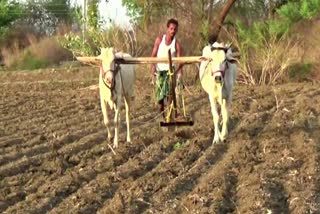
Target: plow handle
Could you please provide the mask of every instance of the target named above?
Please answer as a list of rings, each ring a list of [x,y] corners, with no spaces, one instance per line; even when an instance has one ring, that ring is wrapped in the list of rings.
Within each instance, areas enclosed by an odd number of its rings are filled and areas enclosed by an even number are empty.
[[[168,50],[169,64],[169,68],[172,73],[173,73],[171,78],[170,79],[170,87],[172,99],[173,105],[173,110],[174,114],[176,113],[176,109],[177,105],[176,100],[175,88],[176,82],[176,75],[174,70],[173,69],[172,60],[171,49]],[[172,112],[171,113],[172,115]]]

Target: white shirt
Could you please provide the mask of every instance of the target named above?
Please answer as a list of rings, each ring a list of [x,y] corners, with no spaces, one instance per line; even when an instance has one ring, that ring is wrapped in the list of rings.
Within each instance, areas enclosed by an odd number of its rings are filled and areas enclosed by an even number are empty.
[[[172,57],[175,57],[176,55],[176,41],[175,36],[173,39],[170,45],[166,45],[166,35],[163,35],[162,40],[158,48],[157,55],[157,57],[161,57],[168,58],[168,50],[171,49],[171,53]],[[167,63],[158,63],[156,67],[156,68],[158,71],[165,70],[169,70],[169,64]]]

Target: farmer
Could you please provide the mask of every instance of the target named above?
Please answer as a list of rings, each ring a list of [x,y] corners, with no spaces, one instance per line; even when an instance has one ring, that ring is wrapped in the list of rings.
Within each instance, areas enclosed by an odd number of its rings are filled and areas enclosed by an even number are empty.
[[[154,46],[152,53],[152,57],[168,57],[168,50],[171,49],[172,57],[178,57],[182,56],[182,48],[181,43],[177,40],[175,36],[178,31],[178,21],[174,19],[169,19],[167,22],[167,30],[165,34],[157,37],[155,41]],[[156,100],[158,104],[159,108],[159,112],[164,112],[165,99],[167,99],[167,103],[171,103],[172,99],[168,97],[170,88],[169,83],[169,63],[159,63],[157,64],[152,64],[151,70],[152,74],[152,84],[155,84]],[[182,70],[182,66],[179,66],[177,73],[177,81],[179,82],[181,78],[183,72]]]

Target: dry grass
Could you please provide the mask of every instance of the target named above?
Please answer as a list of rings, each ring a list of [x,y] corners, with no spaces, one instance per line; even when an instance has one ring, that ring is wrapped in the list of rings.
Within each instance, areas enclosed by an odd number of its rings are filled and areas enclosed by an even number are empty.
[[[3,58],[3,62],[6,67],[11,67],[14,63],[16,59],[16,58],[20,56],[19,54],[21,51],[19,47],[19,45],[17,41],[10,46],[12,47],[5,47],[1,49],[1,54]]]
[[[265,48],[262,48],[257,51],[254,58],[257,59],[252,63],[257,70],[257,75],[258,84],[261,85],[265,84],[268,85],[273,85],[282,80],[287,76],[288,68],[293,65],[297,63],[301,62],[301,57],[303,53],[301,53],[299,48],[299,43],[293,39],[289,38],[283,38],[279,40],[274,37],[265,42]]]
[[[305,51],[301,47],[301,42],[292,37],[284,36],[280,39],[275,36],[267,39],[263,42],[262,46],[256,49],[249,48],[240,43],[236,36],[229,34],[229,38],[231,38],[233,44],[239,51],[241,56],[239,61],[238,70],[238,78],[239,82],[244,84],[251,85],[273,85],[283,81],[287,78],[289,69],[293,65],[301,63]]]
[[[30,34],[26,37],[29,45],[25,48],[21,48],[19,45],[19,41],[15,41],[11,47],[6,47],[1,49],[1,54],[3,58],[3,61],[6,67],[10,69],[22,68],[25,66],[28,68],[32,68],[32,65],[27,63],[34,63],[34,60],[39,63],[35,63],[35,68],[38,65],[45,65],[56,64],[62,61],[70,60],[72,56],[69,51],[63,49],[57,41],[56,37],[37,38],[34,34]]]
[[[30,46],[28,47],[31,52],[35,57],[39,59],[48,61],[50,64],[54,64],[71,59],[72,56],[70,52],[66,50],[61,47],[57,40],[57,37],[46,37],[39,40],[35,39],[37,38],[30,37]]]

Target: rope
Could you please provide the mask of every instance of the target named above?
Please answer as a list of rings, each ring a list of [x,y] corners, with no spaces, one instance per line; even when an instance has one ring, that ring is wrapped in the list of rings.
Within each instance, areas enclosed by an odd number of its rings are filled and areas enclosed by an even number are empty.
[[[148,120],[143,122],[139,121],[133,121],[141,125],[143,125],[151,122],[156,120],[157,119],[161,116],[163,115],[164,111],[161,112],[157,114],[157,115],[152,118]],[[137,118],[133,119],[131,120],[137,120],[135,119]],[[141,115],[144,116],[146,115]]]
[[[120,77],[122,89],[123,94],[126,100],[129,99],[131,99],[127,97],[124,87],[123,82],[121,71],[122,71],[121,68],[121,66],[117,64],[116,66],[118,66],[119,71],[118,71],[120,75]]]

